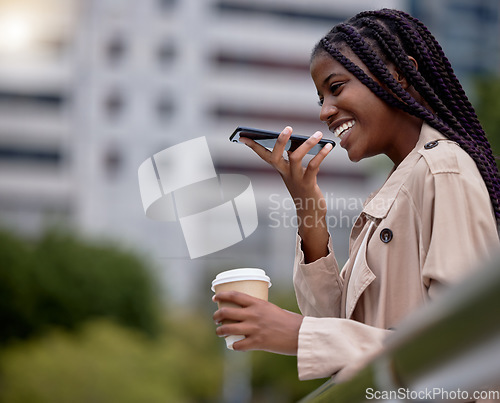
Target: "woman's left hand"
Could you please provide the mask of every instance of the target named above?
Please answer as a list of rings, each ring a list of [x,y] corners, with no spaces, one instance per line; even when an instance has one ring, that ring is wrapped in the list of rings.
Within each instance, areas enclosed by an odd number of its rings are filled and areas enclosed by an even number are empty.
[[[236,323],[221,324],[216,330],[217,336],[224,337],[230,335],[246,335],[245,339],[234,343],[233,349],[239,351],[260,350],[289,355],[297,355],[299,330],[303,319],[301,315],[283,309],[271,303],[240,292],[230,291],[217,293],[213,298],[214,302],[228,302],[241,306],[236,308],[223,307],[216,311],[213,316],[214,321],[218,324],[226,320],[236,321]]]

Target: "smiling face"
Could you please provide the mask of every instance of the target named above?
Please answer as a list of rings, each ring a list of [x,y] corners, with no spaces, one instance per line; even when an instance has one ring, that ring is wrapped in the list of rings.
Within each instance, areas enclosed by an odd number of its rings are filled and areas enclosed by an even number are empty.
[[[340,145],[347,150],[350,161],[356,162],[368,157],[380,154],[385,154],[396,164],[400,163],[416,144],[420,132],[421,122],[401,110],[391,107],[379,98],[337,61],[325,52],[321,51],[313,57],[310,68],[311,75],[317,89],[321,107],[320,119],[328,125],[330,131],[341,140]],[[343,52],[348,58],[362,68],[366,73],[368,71],[361,61],[351,53]],[[393,66],[389,66],[390,70],[396,75],[396,71]]]

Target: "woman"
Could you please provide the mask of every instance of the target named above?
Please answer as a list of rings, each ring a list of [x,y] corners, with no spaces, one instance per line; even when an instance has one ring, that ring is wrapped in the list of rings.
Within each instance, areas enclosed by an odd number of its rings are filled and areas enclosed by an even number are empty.
[[[294,270],[294,283],[299,306],[303,316],[283,310],[272,304],[239,293],[219,293],[214,300],[234,302],[244,309],[220,309],[213,316],[217,324],[227,318],[238,322],[217,327],[217,335],[244,334],[247,338],[234,344],[234,350],[263,350],[284,354],[297,355],[299,379],[308,379],[332,376],[380,351],[387,336],[405,316],[438,294],[443,287],[457,282],[477,266],[477,261],[499,244],[497,224],[500,219],[500,182],[491,149],[475,113],[440,46],[422,23],[404,12],[385,9],[360,13],[345,23],[335,26],[313,49],[310,68],[321,106],[320,116],[354,162],[374,155],[385,154],[393,161],[394,167],[382,188],[368,199],[352,230],[350,241],[350,259],[339,272],[325,220],[326,204],[316,179],[320,165],[332,147],[326,147],[304,167],[303,158],[322,136],[320,132],[315,133],[298,149],[283,159],[284,147],[292,131],[290,127],[284,129],[272,152],[247,139],[241,140],[280,173],[296,205],[299,223]]]

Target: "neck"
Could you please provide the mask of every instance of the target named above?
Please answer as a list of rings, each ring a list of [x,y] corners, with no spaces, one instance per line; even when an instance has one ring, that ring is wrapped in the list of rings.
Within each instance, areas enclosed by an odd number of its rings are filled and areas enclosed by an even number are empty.
[[[417,143],[419,138],[423,122],[423,120],[414,116],[410,116],[404,112],[401,112],[406,115],[404,120],[398,123],[398,131],[402,134],[394,145],[388,150],[387,155],[393,162],[397,166],[404,160],[409,153],[413,150]]]

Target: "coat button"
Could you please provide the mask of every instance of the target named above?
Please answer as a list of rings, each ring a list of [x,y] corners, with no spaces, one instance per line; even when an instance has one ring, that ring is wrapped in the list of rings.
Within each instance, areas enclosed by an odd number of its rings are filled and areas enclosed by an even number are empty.
[[[393,237],[393,233],[390,229],[386,228],[384,228],[380,233],[380,238],[382,242],[387,243],[391,241]]]
[[[437,146],[438,145],[438,141],[431,141],[427,143],[424,146],[424,148],[428,150],[433,148]]]

